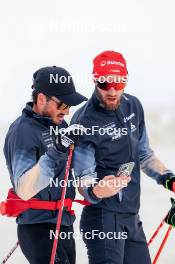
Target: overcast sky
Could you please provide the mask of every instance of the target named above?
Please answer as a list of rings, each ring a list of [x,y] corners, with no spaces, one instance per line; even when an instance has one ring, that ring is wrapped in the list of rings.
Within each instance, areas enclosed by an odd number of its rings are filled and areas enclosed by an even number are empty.
[[[127,86],[126,91],[139,97],[145,106],[152,105],[173,106],[175,99],[175,89],[174,85],[175,77],[175,36],[174,27],[175,23],[174,8],[174,1],[146,0],[133,0],[119,1],[115,0],[101,1],[87,1],[77,0],[71,1],[33,0],[27,1],[18,0],[14,1],[1,1],[0,16],[0,29],[1,35],[0,48],[0,72],[1,76],[0,81],[0,122],[5,121],[9,122],[14,119],[18,115],[25,104],[30,98],[31,91],[32,75],[35,70],[44,66],[55,65],[64,67],[69,70],[72,75],[76,76],[75,83],[78,91],[89,97],[93,91],[93,82],[91,81],[92,61],[93,57],[105,50],[113,50],[121,52],[126,59],[129,72],[129,82]],[[78,80],[78,76],[83,79],[89,79],[90,82]]]

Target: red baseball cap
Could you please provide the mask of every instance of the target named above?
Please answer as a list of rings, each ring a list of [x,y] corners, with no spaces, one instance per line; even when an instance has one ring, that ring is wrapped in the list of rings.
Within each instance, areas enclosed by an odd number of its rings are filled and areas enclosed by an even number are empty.
[[[114,51],[105,51],[97,55],[93,60],[93,73],[94,79],[98,78],[102,76],[113,75],[127,76],[128,73],[126,65],[126,62],[122,54]]]

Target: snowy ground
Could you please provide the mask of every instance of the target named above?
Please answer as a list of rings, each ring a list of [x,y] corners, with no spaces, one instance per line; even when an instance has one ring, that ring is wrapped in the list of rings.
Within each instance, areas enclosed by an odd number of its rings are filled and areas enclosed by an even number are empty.
[[[142,174],[142,185],[141,208],[140,213],[141,217],[148,240],[151,235],[167,212],[170,207],[170,203],[169,198],[174,196],[170,192],[163,189],[163,187],[158,186],[150,179],[146,176]],[[0,243],[1,247],[0,252],[0,261],[5,256],[15,243],[17,239],[16,234],[16,225],[14,219],[9,219],[5,217],[0,217]],[[162,135],[163,143],[162,145],[155,144],[154,147],[159,158],[164,161],[167,166],[175,170],[174,153],[174,149],[175,144],[173,143],[168,144],[168,138],[172,138],[170,139],[173,140],[173,138],[167,136],[165,139]],[[172,230],[169,238],[164,250],[159,259],[158,264],[173,264],[175,257],[175,230]],[[5,162],[2,153],[2,147],[1,146],[0,154],[1,173],[0,182],[0,200],[4,199],[7,191],[10,185],[9,180],[8,173],[5,166]],[[83,240],[77,240],[77,264],[88,264],[86,250],[82,241]],[[8,263],[11,264],[27,264],[27,262],[18,248],[11,258]],[[161,231],[159,235],[153,243],[150,248],[152,257],[154,256],[160,244],[164,234],[168,226],[165,226]],[[75,230],[78,230],[79,223],[79,219],[82,209],[79,205],[75,207],[77,218],[75,225]],[[1,130],[0,145],[2,146],[6,129]],[[158,123],[153,125],[155,126],[159,124]],[[159,128],[157,131],[160,132]]]

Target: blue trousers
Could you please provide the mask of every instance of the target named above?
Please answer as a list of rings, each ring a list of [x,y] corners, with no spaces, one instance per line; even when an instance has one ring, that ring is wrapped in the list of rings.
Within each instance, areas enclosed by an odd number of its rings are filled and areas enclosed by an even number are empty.
[[[138,263],[147,264],[151,264],[151,261],[146,239],[139,216],[135,214],[120,214],[100,208],[96,208],[92,206],[86,206],[83,210],[81,218],[80,227],[81,231],[83,234],[83,239],[86,245],[89,260],[89,264],[134,264]]]

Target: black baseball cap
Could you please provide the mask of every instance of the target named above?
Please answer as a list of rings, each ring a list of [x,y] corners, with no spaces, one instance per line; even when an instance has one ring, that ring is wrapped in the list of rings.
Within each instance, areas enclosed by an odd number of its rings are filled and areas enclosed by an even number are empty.
[[[33,83],[32,87],[37,93],[40,92],[46,95],[50,96],[54,96],[58,98],[58,99],[66,104],[71,106],[75,106],[83,102],[83,101],[87,101],[88,99],[82,95],[80,93],[76,92],[72,77],[68,71],[63,68],[55,66],[48,66],[50,67],[45,67],[41,68],[34,73],[33,76]]]

